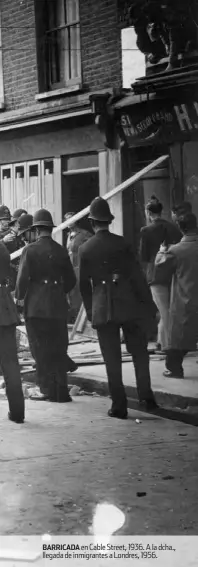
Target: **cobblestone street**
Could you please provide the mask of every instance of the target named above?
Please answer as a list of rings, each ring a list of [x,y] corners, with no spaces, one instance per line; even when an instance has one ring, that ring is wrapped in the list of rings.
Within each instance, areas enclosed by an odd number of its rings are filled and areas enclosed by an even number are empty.
[[[197,428],[135,411],[130,411],[128,421],[121,421],[107,417],[109,400],[104,398],[75,397],[72,404],[64,405],[53,404],[28,400],[26,404],[26,421],[24,425],[17,425],[7,421],[7,402],[1,399],[1,458],[0,479],[1,501],[0,531],[1,535],[18,534],[40,534],[49,532],[55,534],[88,534],[93,518],[95,508],[98,503],[109,502],[125,513],[125,523],[119,534],[164,534],[196,535],[198,530],[197,505],[196,500],[198,464]]]

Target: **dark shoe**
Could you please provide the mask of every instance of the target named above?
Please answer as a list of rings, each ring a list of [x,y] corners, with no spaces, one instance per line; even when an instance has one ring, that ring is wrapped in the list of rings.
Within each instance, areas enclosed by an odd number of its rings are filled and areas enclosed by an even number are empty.
[[[167,369],[167,370],[164,371],[163,374],[164,377],[169,378],[183,379],[184,378],[184,374],[182,370],[180,371],[178,371],[174,372]]]
[[[120,419],[127,419],[128,415],[128,412],[126,411],[123,413],[122,414],[116,411],[114,411],[111,409],[109,410],[108,411],[108,416],[111,417],[112,417]]]
[[[140,409],[146,409],[146,411],[152,411],[159,408],[157,407],[159,407],[154,398],[150,400],[145,400],[139,401],[139,405]]]
[[[68,396],[65,400],[65,403],[73,402],[73,400],[71,396],[69,394]]]
[[[8,413],[8,418],[9,420],[14,422],[18,424],[20,424],[24,423],[24,418],[18,418],[20,417],[16,418],[18,417],[15,418],[9,411]]]
[[[78,369],[78,365],[67,355],[67,372],[73,373],[74,372]]]

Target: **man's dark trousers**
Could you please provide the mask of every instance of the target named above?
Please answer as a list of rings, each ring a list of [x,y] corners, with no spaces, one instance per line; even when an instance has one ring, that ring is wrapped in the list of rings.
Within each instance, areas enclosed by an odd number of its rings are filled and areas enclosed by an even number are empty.
[[[122,380],[122,358],[121,353],[120,330],[122,328],[126,345],[127,351],[132,354],[135,371],[138,396],[139,401],[145,401],[153,400],[153,394],[151,388],[151,384],[149,366],[149,356],[147,348],[147,338],[141,323],[132,321],[120,325],[113,323],[109,323],[103,326],[97,328],[98,337],[101,350],[106,366],[110,393],[112,400],[112,410],[121,413],[125,413],[127,406],[127,400],[124,387]]]
[[[182,366],[184,358],[188,352],[187,350],[172,349],[168,349],[166,353],[166,368],[171,372],[176,375],[183,375],[183,366]]]
[[[22,421],[24,418],[25,409],[24,406],[24,399],[21,381],[19,364],[17,356],[16,333],[16,325],[11,325],[9,326],[0,326],[0,363],[2,368],[3,374],[5,380],[6,392],[7,397],[9,406],[9,410],[13,420],[17,420]]]
[[[67,370],[67,358],[68,334],[66,321],[56,319],[28,318],[26,321],[26,325],[31,352],[36,362],[37,376],[38,384],[42,393],[47,395],[51,401],[62,403],[68,401]]]

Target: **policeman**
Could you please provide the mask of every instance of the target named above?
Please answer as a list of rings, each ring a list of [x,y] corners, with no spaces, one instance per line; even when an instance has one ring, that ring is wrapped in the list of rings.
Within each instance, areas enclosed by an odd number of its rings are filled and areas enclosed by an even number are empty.
[[[120,338],[120,328],[122,328],[128,352],[132,353],[136,377],[138,395],[140,403],[149,410],[156,408],[156,403],[151,389],[149,367],[149,357],[147,349],[146,323],[155,315],[156,311],[150,292],[139,265],[130,251],[123,237],[110,233],[109,226],[114,218],[111,213],[107,202],[99,197],[90,204],[90,217],[95,234],[80,249],[80,288],[87,315],[93,326],[97,331],[100,346],[106,366],[110,393],[112,400],[112,408],[108,411],[109,416],[123,419],[127,418],[127,400],[122,380],[122,368]]]
[[[7,249],[10,254],[14,252],[18,249],[17,236],[16,232],[10,224],[12,222],[11,215],[10,211],[7,206],[3,205],[0,208],[0,240],[5,244]],[[15,287],[16,279],[16,263],[15,261],[11,263],[10,272],[8,280],[9,286],[10,291],[14,291]]]
[[[9,234],[10,237],[10,228],[11,214],[9,208],[5,205],[1,205],[0,208],[0,240],[2,240],[6,245],[9,241],[14,239],[14,236],[11,237],[13,238],[7,238]]]
[[[1,268],[0,273],[0,362],[4,377],[9,407],[9,419],[17,423],[23,423],[25,410],[24,405],[24,399],[21,382],[19,365],[17,356],[16,333],[16,327],[19,323],[16,308],[12,299],[8,286],[6,282],[9,275],[10,267],[10,256],[4,244],[0,241],[0,264]]]
[[[24,213],[18,220],[18,233],[17,237],[18,241],[19,242],[21,247],[27,244],[29,244],[35,240],[35,232],[32,228],[33,220],[33,216],[29,214]]]
[[[22,253],[16,285],[16,300],[24,300],[24,313],[29,341],[33,356],[36,362],[38,379],[41,393],[51,401],[64,402],[71,401],[68,391],[66,372],[67,365],[66,354],[68,342],[67,317],[67,306],[66,295],[75,286],[76,278],[67,251],[52,239],[53,221],[50,212],[45,209],[41,209],[34,214],[32,227],[36,230],[37,241],[24,248]]]
[[[13,228],[17,235],[18,229],[18,221],[21,216],[25,214],[27,214],[27,212],[26,210],[21,208],[22,209],[19,209],[15,210],[12,216],[11,220],[9,224],[9,226]]]

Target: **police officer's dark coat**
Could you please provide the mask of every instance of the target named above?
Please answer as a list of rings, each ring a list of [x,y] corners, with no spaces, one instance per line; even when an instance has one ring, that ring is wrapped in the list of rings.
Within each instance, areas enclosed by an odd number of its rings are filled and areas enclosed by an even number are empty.
[[[88,317],[92,322],[93,327],[97,328],[102,325],[106,324],[110,321],[120,324],[133,320],[141,320],[149,326],[150,320],[156,313],[156,308],[153,302],[150,291],[139,264],[130,250],[123,237],[111,233],[107,230],[103,230],[98,232],[85,243],[79,249],[80,269],[79,280],[81,293]]]
[[[24,312],[25,318],[59,319],[66,320],[68,307],[66,298],[66,294],[69,293],[76,283],[75,275],[68,254],[67,250],[57,243],[49,236],[39,237],[37,241],[24,248],[21,258],[16,285],[16,297],[19,301],[24,299]]]
[[[10,293],[7,282],[9,278],[10,274],[10,256],[5,245],[0,241],[0,326],[3,327],[7,326],[18,325],[20,321],[18,317],[16,308]]]
[[[162,218],[158,218],[148,226],[142,227],[141,231],[140,240],[140,258],[143,263],[147,264],[146,271],[147,280],[150,286],[162,282],[156,281],[155,266],[155,258],[157,254],[162,243],[163,243],[167,246],[178,243],[181,239],[182,235],[177,225]]]

